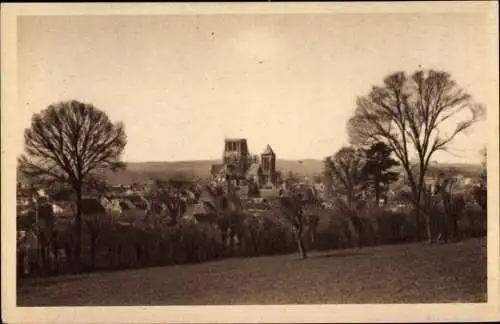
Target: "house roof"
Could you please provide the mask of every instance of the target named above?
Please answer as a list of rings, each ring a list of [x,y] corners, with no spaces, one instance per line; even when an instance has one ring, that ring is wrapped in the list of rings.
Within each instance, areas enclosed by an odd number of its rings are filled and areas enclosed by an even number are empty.
[[[198,203],[194,205],[193,211],[192,214],[195,220],[200,221],[215,221],[217,215],[211,207],[205,203],[203,202],[198,202]]]
[[[219,174],[219,172],[223,169],[224,165],[222,164],[212,164],[211,167],[210,173],[215,176],[215,175]]]
[[[102,205],[97,199],[93,198],[83,198],[81,204],[82,202],[81,208],[82,206],[82,214],[90,214],[105,213],[106,211],[104,207]]]
[[[147,209],[147,203],[144,199],[144,198],[139,195],[125,195],[122,200],[126,200],[131,202],[136,208],[141,209]]]
[[[271,145],[267,145],[263,153],[261,154],[266,155],[275,155],[275,153],[271,147],[269,146]]]
[[[125,199],[123,199],[119,201],[119,205],[122,210],[130,210],[135,208],[134,204],[130,201]]]
[[[18,188],[17,191],[17,196],[20,197],[27,197],[31,198],[33,196],[33,192],[32,189],[28,188]]]
[[[215,204],[215,200],[214,199],[209,192],[205,189],[201,192],[201,193],[198,200],[200,202],[208,202],[214,204]]]
[[[203,215],[213,213],[213,210],[208,206],[211,206],[206,204],[208,203],[202,202],[200,201],[194,205],[193,211],[193,215]]]

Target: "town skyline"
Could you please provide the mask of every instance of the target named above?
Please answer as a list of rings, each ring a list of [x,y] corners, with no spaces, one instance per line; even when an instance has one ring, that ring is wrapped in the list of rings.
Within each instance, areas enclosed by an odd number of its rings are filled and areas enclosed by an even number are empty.
[[[323,159],[348,143],[346,121],[353,114],[357,97],[365,95],[387,75],[400,70],[410,74],[418,69],[434,69],[448,71],[458,84],[489,109],[494,105],[489,92],[487,67],[478,64],[488,43],[482,27],[485,22],[480,14],[427,14],[389,15],[326,15],[201,15],[113,17],[105,16],[51,17],[21,17],[18,26],[19,102],[23,127],[28,127],[31,115],[56,102],[73,99],[92,104],[107,113],[113,122],[123,121],[128,140],[122,160],[130,162],[190,161],[220,159],[224,138],[247,138],[251,153],[258,154],[270,143],[279,158],[291,160]],[[486,145],[485,124],[483,120],[455,140],[450,153],[437,152],[433,160],[445,163],[480,163],[479,150]],[[22,150],[22,131],[17,138]]]

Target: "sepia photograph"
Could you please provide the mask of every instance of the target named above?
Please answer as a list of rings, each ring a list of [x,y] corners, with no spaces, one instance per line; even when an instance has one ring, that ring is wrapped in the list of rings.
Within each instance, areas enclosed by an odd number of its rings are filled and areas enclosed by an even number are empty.
[[[2,4],[2,310],[5,322],[283,322],[390,321],[419,322],[499,320],[498,124],[498,3],[480,2],[419,3],[241,4]]]

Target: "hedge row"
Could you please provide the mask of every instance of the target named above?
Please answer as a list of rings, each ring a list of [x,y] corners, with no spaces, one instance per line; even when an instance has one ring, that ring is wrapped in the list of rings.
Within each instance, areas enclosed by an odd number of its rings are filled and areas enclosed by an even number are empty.
[[[291,253],[296,251],[297,247],[291,228],[285,223],[271,216],[249,218],[244,224],[243,236],[240,242],[236,242],[233,249],[229,249],[217,229],[209,225],[186,221],[180,229],[163,227],[145,227],[125,226],[114,223],[105,224],[95,232],[95,253],[92,259],[91,238],[89,231],[85,231],[82,255],[88,270],[120,269],[202,262],[227,257],[243,257]],[[409,212],[396,212],[378,209],[370,212],[361,217],[341,214],[335,211],[322,210],[318,211],[320,218],[314,241],[306,232],[304,236],[307,249],[321,250],[411,242],[416,240],[416,230],[415,217]],[[466,237],[481,236],[486,235],[486,214],[478,208],[468,208],[463,212],[458,224],[460,238]],[[58,233],[58,249],[65,249],[67,257],[55,261],[58,267],[52,267],[52,272],[64,273],[73,271],[71,255],[74,250],[74,228],[70,227]]]

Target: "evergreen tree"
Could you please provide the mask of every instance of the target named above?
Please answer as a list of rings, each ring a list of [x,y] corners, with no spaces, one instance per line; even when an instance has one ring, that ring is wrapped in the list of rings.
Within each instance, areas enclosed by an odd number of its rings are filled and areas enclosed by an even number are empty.
[[[361,172],[363,181],[365,182],[365,188],[372,192],[377,204],[382,196],[388,189],[389,184],[397,180],[399,176],[398,172],[391,171],[392,168],[400,165],[396,160],[391,157],[392,149],[383,142],[376,142],[367,149],[365,151],[366,161]]]

